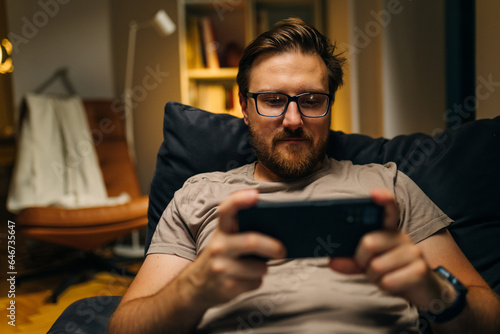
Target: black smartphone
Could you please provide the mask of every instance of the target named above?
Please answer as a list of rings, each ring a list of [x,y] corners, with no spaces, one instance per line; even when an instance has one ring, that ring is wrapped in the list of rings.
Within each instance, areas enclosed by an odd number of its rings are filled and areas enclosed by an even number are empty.
[[[269,235],[281,241],[287,249],[287,258],[328,257],[349,257],[353,256],[360,239],[366,233],[383,228],[384,207],[376,204],[369,198],[357,198],[355,199],[345,199],[306,201],[269,202],[259,202],[253,207],[239,211],[238,218],[240,232],[254,231]]]

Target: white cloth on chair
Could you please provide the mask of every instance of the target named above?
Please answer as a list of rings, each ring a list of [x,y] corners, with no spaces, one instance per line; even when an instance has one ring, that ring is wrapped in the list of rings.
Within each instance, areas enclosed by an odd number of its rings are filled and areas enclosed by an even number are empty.
[[[81,98],[75,96],[69,97],[61,97],[33,94],[28,94],[26,97],[27,109],[21,124],[21,129],[18,144],[18,152],[8,196],[7,207],[11,212],[16,213],[26,207],[41,206],[58,206],[68,208],[76,208],[117,204],[127,202],[131,198],[126,194],[113,198],[108,198],[89,126]]]

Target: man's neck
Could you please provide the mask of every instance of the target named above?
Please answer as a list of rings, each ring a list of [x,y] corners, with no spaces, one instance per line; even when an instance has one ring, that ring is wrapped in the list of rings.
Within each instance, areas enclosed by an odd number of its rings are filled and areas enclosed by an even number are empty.
[[[258,161],[255,166],[254,174],[254,178],[256,181],[267,182],[280,182],[285,180],[270,170],[260,162]]]

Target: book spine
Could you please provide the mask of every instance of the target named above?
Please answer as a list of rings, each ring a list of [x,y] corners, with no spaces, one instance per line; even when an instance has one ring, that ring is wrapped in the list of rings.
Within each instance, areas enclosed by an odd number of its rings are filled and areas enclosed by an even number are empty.
[[[220,68],[220,63],[218,51],[219,47],[219,43],[216,41],[214,32],[213,23],[209,17],[201,17],[199,23],[200,21],[200,31],[204,54],[205,62],[207,68]]]

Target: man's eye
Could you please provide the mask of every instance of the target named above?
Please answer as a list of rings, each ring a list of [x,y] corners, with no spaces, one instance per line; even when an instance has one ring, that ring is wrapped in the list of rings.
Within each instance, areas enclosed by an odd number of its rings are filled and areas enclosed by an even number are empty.
[[[306,107],[315,107],[321,105],[320,101],[314,100],[304,100],[306,101],[301,101],[301,106]]]
[[[320,95],[321,96],[313,95],[308,95],[310,96],[306,96],[301,99],[300,100],[300,106],[304,108],[319,108],[324,106],[327,100],[324,96]]]
[[[274,96],[264,96],[262,99],[263,102],[269,105],[283,105],[286,101],[286,99],[282,97],[277,95],[272,95]]]

